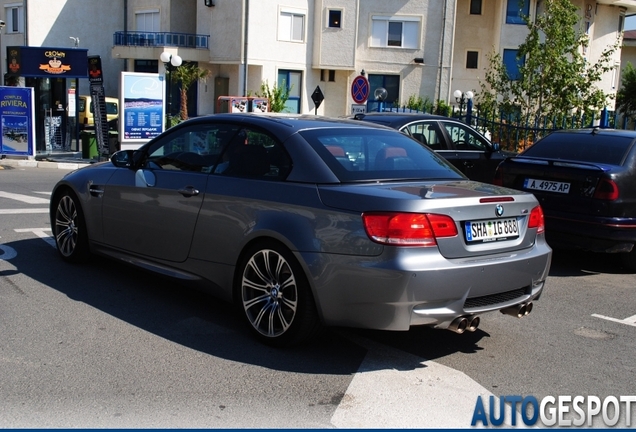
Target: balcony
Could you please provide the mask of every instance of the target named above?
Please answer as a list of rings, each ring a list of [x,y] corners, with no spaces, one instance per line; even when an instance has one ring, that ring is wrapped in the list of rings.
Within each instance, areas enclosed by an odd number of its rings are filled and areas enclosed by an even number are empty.
[[[202,35],[182,33],[166,32],[139,32],[131,31],[125,32],[121,31],[115,33],[113,37],[113,42],[114,46],[145,47],[170,47],[183,48],[200,49],[205,50],[209,49],[209,35]]]

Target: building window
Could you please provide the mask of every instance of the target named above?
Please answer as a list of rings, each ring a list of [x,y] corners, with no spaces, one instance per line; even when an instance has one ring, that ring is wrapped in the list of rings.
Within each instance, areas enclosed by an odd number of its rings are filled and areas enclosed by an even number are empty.
[[[400,98],[399,88],[400,89],[400,75],[389,75],[369,74],[368,78],[370,89],[370,100],[374,99],[375,90],[381,87],[385,88],[387,91],[387,97],[384,102],[391,103],[399,102]]]
[[[482,0],[471,0],[470,3],[470,14],[473,15],[481,15],[482,13]]]
[[[283,41],[304,42],[304,26],[305,16],[297,13],[281,12],[279,19],[279,23],[278,36],[279,40]]]
[[[516,80],[520,79],[520,73],[519,68],[525,64],[525,59],[521,58],[518,58],[518,50],[514,49],[504,49],[503,56],[503,62],[510,80]]]
[[[328,81],[331,82],[335,82],[335,70],[328,70],[321,69],[320,74],[320,81],[324,82],[326,80],[325,76],[327,72],[328,75]]]
[[[6,24],[5,28],[7,33],[24,33],[24,9],[21,2],[18,4],[10,4],[6,5],[5,10]]]
[[[623,32],[624,31],[625,17],[625,11],[623,10],[621,10],[619,14],[618,30],[619,34]]]
[[[372,16],[372,24],[371,47],[397,47],[413,49],[419,48],[420,35],[420,19],[413,17],[398,17]]]
[[[328,13],[328,27],[331,28],[341,28],[342,18],[342,11],[340,10],[329,10]]]
[[[278,87],[287,89],[289,96],[285,104],[285,108],[282,112],[293,113],[301,113],[301,99],[302,73],[298,71],[286,70],[278,70]]]
[[[146,10],[142,11],[136,11],[135,16],[136,31],[141,32],[160,32],[160,15],[159,10]]]
[[[466,63],[466,68],[469,69],[477,69],[478,67],[478,52],[476,51],[469,51],[467,52]]]
[[[506,21],[507,24],[525,24],[524,17],[529,16],[529,0],[507,0]]]
[[[158,64],[158,60],[150,60],[134,59],[134,72],[151,73],[158,73],[159,68]]]

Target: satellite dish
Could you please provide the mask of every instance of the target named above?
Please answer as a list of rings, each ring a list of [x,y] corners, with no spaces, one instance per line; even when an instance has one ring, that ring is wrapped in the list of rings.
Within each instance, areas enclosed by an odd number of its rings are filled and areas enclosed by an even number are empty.
[[[388,94],[388,92],[385,88],[381,87],[378,87],[374,92],[374,96],[375,100],[382,102],[383,101],[387,98]]]

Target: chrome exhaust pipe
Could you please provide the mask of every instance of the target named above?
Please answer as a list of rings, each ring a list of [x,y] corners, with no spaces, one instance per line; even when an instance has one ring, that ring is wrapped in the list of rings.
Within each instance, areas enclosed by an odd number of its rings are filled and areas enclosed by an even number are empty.
[[[521,318],[529,314],[532,310],[533,306],[532,302],[524,303],[513,306],[506,308],[500,310],[501,313],[516,317]]]
[[[448,330],[454,331],[455,333],[460,334],[464,333],[464,332],[467,328],[468,324],[468,320],[464,317],[458,317],[452,321],[448,328]]]
[[[530,302],[526,304],[526,308],[525,315],[527,315],[532,311],[533,307],[533,302]]]
[[[476,331],[480,323],[480,318],[477,316],[475,316],[471,318],[467,326],[466,330],[472,332]]]

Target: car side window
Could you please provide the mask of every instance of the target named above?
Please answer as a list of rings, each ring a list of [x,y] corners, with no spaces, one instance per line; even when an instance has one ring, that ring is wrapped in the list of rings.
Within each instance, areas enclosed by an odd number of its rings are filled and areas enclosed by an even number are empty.
[[[199,124],[177,130],[168,134],[153,144],[143,162],[143,166],[148,169],[179,170],[206,174],[211,173],[221,154],[223,149],[228,143],[238,128],[230,125],[213,125]]]
[[[462,150],[485,151],[489,148],[487,143],[483,137],[482,137],[476,132],[467,126],[457,122],[442,122],[452,142],[457,150]]]
[[[289,156],[281,144],[267,133],[249,128],[241,128],[232,138],[229,144],[220,157],[219,162],[214,169],[214,173],[225,176],[256,178],[267,180],[284,180],[291,170],[292,164]]]
[[[437,126],[432,122],[416,122],[405,127],[409,135],[410,135],[433,150],[441,150],[445,149],[444,141]]]

